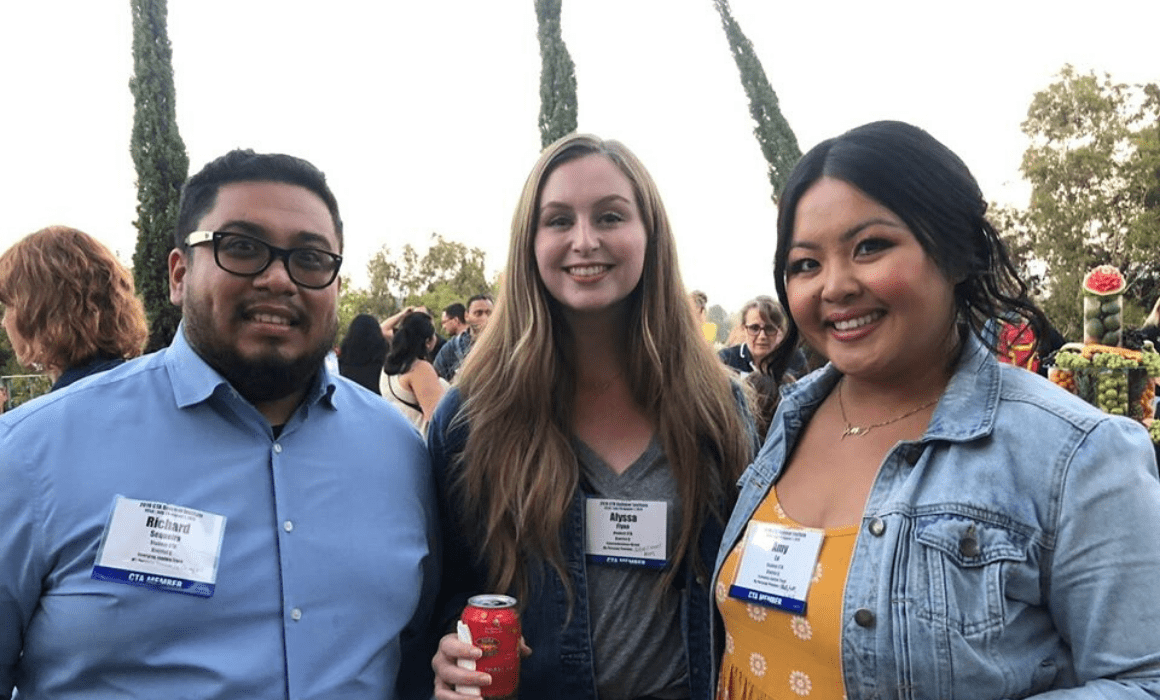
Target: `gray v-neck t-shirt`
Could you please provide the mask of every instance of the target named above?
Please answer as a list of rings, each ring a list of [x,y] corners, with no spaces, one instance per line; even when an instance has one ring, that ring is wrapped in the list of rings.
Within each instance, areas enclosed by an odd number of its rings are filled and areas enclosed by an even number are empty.
[[[601,700],[626,700],[646,696],[675,700],[689,698],[685,647],[681,621],[679,592],[670,585],[658,593],[655,586],[663,571],[639,567],[599,565],[588,561],[586,565],[590,632],[592,638],[597,691]],[[667,556],[669,560],[678,537],[681,514],[679,497],[674,477],[659,443],[655,436],[643,454],[619,476],[592,449],[575,438],[574,443],[582,474],[592,497],[622,500],[667,501]]]

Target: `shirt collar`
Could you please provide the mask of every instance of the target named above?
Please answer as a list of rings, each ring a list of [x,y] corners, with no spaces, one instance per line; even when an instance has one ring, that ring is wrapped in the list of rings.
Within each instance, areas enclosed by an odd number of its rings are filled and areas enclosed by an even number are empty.
[[[190,345],[185,334],[184,321],[179,326],[172,342],[167,351],[165,362],[178,407],[185,408],[206,401],[218,391],[230,392],[234,391],[226,379],[206,362]],[[336,408],[333,397],[336,386],[334,379],[323,362],[307,393],[303,404],[312,405],[320,402],[331,408]]]

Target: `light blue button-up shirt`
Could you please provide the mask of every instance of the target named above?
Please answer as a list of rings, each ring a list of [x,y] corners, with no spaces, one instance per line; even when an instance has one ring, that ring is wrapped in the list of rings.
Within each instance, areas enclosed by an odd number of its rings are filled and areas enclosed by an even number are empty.
[[[1047,693],[1051,698],[1139,698],[1160,696],[1160,481],[1146,430],[1130,419],[1106,415],[1029,371],[1001,364],[972,338],[920,441],[899,443],[884,458],[869,495],[842,597],[841,660],[848,699],[1019,698]],[[786,388],[765,445],[740,481],[741,492],[718,554],[717,572],[763,498],[781,474],[810,417],[840,377],[832,365]]]
[[[276,439],[265,418],[191,349],[180,330],[171,347],[33,402],[0,418],[0,698],[7,698],[15,684],[20,698],[78,698],[394,699],[401,663],[405,681],[429,663],[430,651],[412,663],[404,659],[406,630],[425,625],[437,580],[434,502],[427,450],[415,429],[382,399],[323,369],[307,396]],[[91,579],[97,550],[117,495],[226,516],[213,596],[207,598]]]

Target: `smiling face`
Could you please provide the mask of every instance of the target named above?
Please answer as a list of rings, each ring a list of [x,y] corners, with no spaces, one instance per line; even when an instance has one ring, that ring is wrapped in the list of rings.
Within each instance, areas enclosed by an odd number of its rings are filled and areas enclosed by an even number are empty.
[[[562,163],[548,177],[540,194],[534,243],[534,248],[538,272],[551,296],[569,313],[579,314],[605,311],[621,305],[641,281],[647,236],[631,182],[612,160],[602,155],[589,155]]]
[[[946,368],[955,340],[953,284],[898,216],[844,181],[822,177],[798,201],[787,261],[785,282],[790,312],[806,341],[834,363],[845,375],[873,380],[896,380],[914,375],[918,369]]]
[[[170,254],[171,301],[182,306],[186,338],[198,353],[250,401],[255,403],[283,398],[305,389],[333,344],[337,326],[338,282],[317,290],[300,287],[290,279],[283,261],[276,259],[260,274],[250,277],[237,276],[220,268],[215,262],[212,242]],[[220,186],[213,208],[199,221],[198,230],[243,233],[283,248],[311,247],[333,252],[340,252],[332,218],[324,202],[312,192],[297,185],[269,182],[239,182]]]

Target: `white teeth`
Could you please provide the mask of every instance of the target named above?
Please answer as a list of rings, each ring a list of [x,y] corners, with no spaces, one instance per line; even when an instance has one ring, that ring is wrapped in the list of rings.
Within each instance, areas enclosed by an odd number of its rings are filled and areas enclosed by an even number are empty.
[[[255,314],[252,319],[257,322],[280,325],[290,325],[290,320],[284,317],[268,314]]]
[[[836,330],[841,331],[846,331],[855,329],[872,322],[878,319],[881,314],[877,312],[857,318],[837,321],[833,324]]]
[[[575,267],[568,268],[568,272],[573,275],[580,276],[592,276],[600,274],[608,270],[610,266],[602,265],[591,265],[593,266]]]

